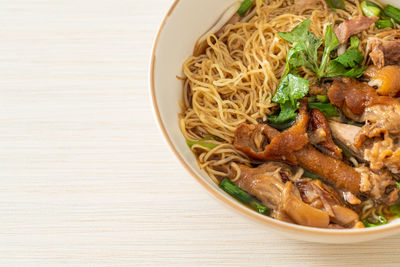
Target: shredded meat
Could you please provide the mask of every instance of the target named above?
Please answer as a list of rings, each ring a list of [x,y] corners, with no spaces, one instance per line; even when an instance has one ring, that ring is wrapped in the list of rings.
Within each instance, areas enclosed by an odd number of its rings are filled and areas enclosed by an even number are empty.
[[[368,40],[368,48],[371,52],[369,55],[374,64],[380,68],[387,65],[396,65],[400,63],[400,40],[384,40],[374,37],[370,37]]]
[[[371,124],[367,124],[362,127],[335,122],[331,121],[329,124],[334,137],[345,146],[357,157],[370,163],[370,168],[375,171],[380,171],[383,167],[387,167],[392,173],[400,173],[400,143],[397,137],[393,137],[381,129],[373,129]],[[361,145],[360,143],[361,138]]]
[[[400,173],[400,144],[397,136],[400,134],[400,103],[397,99],[386,96],[379,96],[373,88],[364,83],[359,82],[353,79],[344,78],[335,80],[328,94],[332,103],[340,108],[347,117],[360,122],[367,122],[364,126],[360,128],[353,126],[346,126],[333,123],[331,126],[334,132],[334,136],[345,143],[350,149],[358,154],[365,160],[369,162],[372,169],[377,171],[386,166],[394,173]]]
[[[376,172],[372,172],[368,167],[363,166],[355,169],[361,174],[361,190],[366,192],[370,192],[370,196],[376,199],[379,198],[382,202],[391,203],[398,199],[398,194],[399,190],[398,188],[394,188],[395,182],[393,178],[389,172],[385,170],[383,170]],[[386,194],[386,189],[392,187],[393,189],[390,194]]]
[[[311,130],[309,135],[310,143],[317,146],[325,153],[337,159],[342,160],[342,151],[333,141],[331,131],[329,127],[328,122],[324,114],[318,109],[312,109],[310,113],[311,121],[310,119]]]
[[[378,17],[374,17],[370,18],[366,17],[362,16],[364,17],[361,17],[345,21],[338,26],[335,31],[336,34],[341,44],[343,44],[347,42],[348,38],[365,30],[369,29],[370,26],[377,20],[378,20]]]

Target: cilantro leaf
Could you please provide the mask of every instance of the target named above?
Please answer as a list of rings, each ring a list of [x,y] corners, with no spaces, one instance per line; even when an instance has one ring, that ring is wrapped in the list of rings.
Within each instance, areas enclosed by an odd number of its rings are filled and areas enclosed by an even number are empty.
[[[268,117],[269,122],[275,125],[279,125],[284,124],[287,122],[289,122],[295,120],[297,116],[297,111],[299,104],[295,106],[292,106],[290,102],[286,102],[286,103],[280,105],[280,111],[279,115],[273,115]]]
[[[325,37],[324,46],[325,46],[323,55],[320,66],[316,72],[317,75],[319,79],[323,77],[324,77],[325,71],[327,65],[332,51],[334,51],[340,44],[340,43],[336,35],[333,30],[331,25],[329,25],[326,30]]]
[[[342,55],[333,60],[343,65],[344,67],[349,68],[353,68],[357,66],[363,61],[364,57],[362,54],[362,52],[357,49],[351,48]]]
[[[357,66],[351,69],[347,69],[340,63],[334,60],[333,60],[328,63],[328,64],[326,72],[324,76],[325,77],[330,77],[343,76],[356,78],[360,78],[363,74],[367,67],[368,66]]]
[[[297,63],[301,62],[304,66],[314,71],[316,71],[318,67],[318,49],[322,44],[321,38],[317,38],[309,29],[311,24],[311,20],[307,19],[298,25],[290,32],[279,32],[278,35],[283,39],[295,45],[298,56],[295,58],[299,59]]]
[[[362,52],[358,48],[361,41],[354,35],[351,39],[351,45],[349,49],[342,55],[332,60],[328,63],[324,72],[323,77],[327,77],[344,76],[358,78],[362,76],[367,67],[360,65],[364,59]]]
[[[301,41],[299,40],[304,39],[306,38],[307,32],[312,23],[311,20],[307,19],[308,20],[305,20],[299,24],[290,32],[279,32],[278,35],[283,39],[291,43],[295,43]]]
[[[275,95],[272,100],[277,103],[283,104],[289,101],[294,107],[297,100],[303,98],[308,93],[309,87],[309,81],[305,79],[299,77],[292,74],[288,74],[281,82],[279,86]]]
[[[280,105],[281,110],[279,116],[270,116],[269,119],[272,123],[277,124],[286,122],[293,119],[297,117],[297,111],[299,104],[298,100],[306,96],[309,90],[309,81],[307,80],[292,74],[288,74],[282,79],[278,87],[277,92],[271,101],[281,104]]]

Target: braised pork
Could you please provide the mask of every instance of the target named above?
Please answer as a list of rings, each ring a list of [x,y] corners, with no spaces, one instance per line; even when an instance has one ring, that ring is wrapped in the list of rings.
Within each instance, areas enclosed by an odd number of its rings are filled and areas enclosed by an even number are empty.
[[[335,80],[331,88],[327,93],[332,103],[341,109],[346,116],[359,122],[365,122],[364,127],[348,126],[342,124],[334,123],[330,125],[335,137],[341,141],[354,152],[361,156],[364,160],[369,162],[371,169],[377,171],[384,167],[388,168],[395,173],[400,173],[400,143],[398,135],[400,134],[400,103],[396,98],[385,96],[379,96],[377,92],[371,87],[365,83],[361,83],[354,79],[343,78]]]
[[[400,66],[386,66],[382,68],[375,66],[370,66],[365,72],[363,76],[369,80],[368,84],[373,87],[377,87],[377,93],[380,95],[395,97],[400,96]]]
[[[310,112],[311,121],[310,119],[310,130],[309,137],[310,143],[316,146],[325,153],[337,159],[342,160],[342,150],[333,142],[331,131],[329,127],[328,122],[324,114],[318,109],[312,109]]]
[[[380,68],[387,65],[396,65],[400,63],[400,40],[386,40],[374,37],[368,38],[368,50],[371,51],[369,55],[372,61],[376,66]]]
[[[286,177],[293,178],[293,173],[290,167],[284,163],[268,162],[256,168],[252,168],[244,165],[238,165],[241,172],[239,180],[235,181],[236,185],[258,198],[265,205],[273,210],[272,217],[306,226],[325,228],[347,228],[356,226],[359,220],[358,214],[346,207],[334,189],[318,180],[302,179],[296,181],[286,180]]]
[[[345,116],[357,122],[367,122],[374,125],[374,130],[378,129],[382,129],[392,134],[400,134],[400,101],[394,98],[386,96],[379,96],[375,89],[365,83],[360,82],[355,79],[348,78],[336,78],[328,92],[328,96],[331,103],[341,109]]]
[[[371,170],[378,171],[385,167],[394,173],[400,173],[400,145],[399,138],[393,136],[386,132],[382,133],[381,129],[379,130],[380,134],[375,133],[377,131],[370,128],[374,125],[368,124],[362,127],[331,121],[329,125],[335,138],[336,139],[343,144],[357,157],[369,163]],[[373,136],[371,138],[367,136]],[[363,141],[360,143],[360,139]]]
[[[363,31],[369,29],[371,25],[375,23],[376,20],[378,20],[378,17],[374,17],[370,18],[366,17],[362,16],[364,17],[361,17],[349,20],[343,22],[336,28],[335,32],[338,38],[340,43],[342,44],[346,43],[349,38],[350,37]]]
[[[371,187],[361,187],[363,179],[375,179],[375,175],[362,176],[360,172],[342,161],[326,155],[320,152],[308,143],[307,128],[307,123],[309,120],[307,110],[307,105],[303,102],[300,106],[300,111],[295,124],[287,130],[281,133],[275,129],[267,125],[251,125],[243,124],[236,129],[234,144],[235,148],[245,153],[249,156],[262,161],[279,161],[302,167],[322,177],[337,188],[357,195],[361,193],[370,194],[374,189],[377,193],[372,195],[376,200],[383,201],[387,200],[385,192],[374,188],[379,185],[370,180]],[[263,150],[261,146],[255,147],[253,138],[258,135],[264,135],[256,139],[265,140]],[[392,178],[390,186],[395,182]]]

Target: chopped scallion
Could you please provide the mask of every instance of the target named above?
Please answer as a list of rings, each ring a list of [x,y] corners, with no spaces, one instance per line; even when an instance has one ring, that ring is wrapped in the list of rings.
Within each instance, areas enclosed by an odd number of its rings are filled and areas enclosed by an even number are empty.
[[[394,25],[391,20],[377,20],[375,23],[376,27],[380,29],[389,28],[394,28]]]
[[[369,1],[363,1],[361,4],[361,8],[365,16],[369,17],[373,17],[375,16],[379,17],[382,11],[382,9],[377,5],[376,4]]]
[[[241,5],[238,11],[236,12],[241,16],[243,16],[253,5],[254,4],[253,1],[249,0],[244,0]]]
[[[400,9],[397,8],[391,5],[387,5],[384,10],[384,15],[385,15],[390,18],[394,19],[397,23],[400,23]]]
[[[367,220],[364,220],[362,221],[365,227],[374,227],[386,224],[388,222],[386,218],[386,217],[382,216],[384,215],[379,215],[378,218],[378,222],[376,223],[372,223]]]
[[[325,1],[330,8],[335,8],[344,9],[345,7],[345,5],[344,0],[325,0]]]
[[[311,109],[315,108],[320,110],[320,111],[324,113],[325,116],[330,117],[335,117],[339,116],[339,114],[335,106],[334,106],[330,103],[312,102],[310,103],[308,103],[309,108]]]
[[[219,185],[223,190],[236,199],[242,203],[249,206],[254,210],[262,214],[267,215],[269,214],[270,210],[269,208],[264,205],[252,196],[243,190],[238,187],[228,179],[226,178],[221,181]]]
[[[205,141],[213,139],[213,135],[212,137],[211,135],[197,141],[193,141],[189,140],[186,141],[187,145],[191,148],[194,145],[198,145],[203,146],[203,147],[212,149],[216,147],[217,147],[217,145],[213,143],[205,142]]]

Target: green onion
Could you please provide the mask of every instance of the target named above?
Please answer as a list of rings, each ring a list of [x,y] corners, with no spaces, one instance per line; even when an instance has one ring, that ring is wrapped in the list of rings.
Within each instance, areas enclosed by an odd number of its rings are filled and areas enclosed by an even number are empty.
[[[327,95],[316,95],[308,97],[307,96],[308,102],[316,102],[329,103],[329,99]]]
[[[278,129],[279,130],[284,130],[290,127],[295,123],[295,118],[294,120],[290,120],[286,122],[280,123],[276,123],[268,122],[268,124],[274,128]]]
[[[310,102],[312,103],[308,103],[309,108],[311,109],[315,108],[320,110],[320,111],[324,113],[325,116],[330,117],[335,117],[339,116],[339,114],[335,106],[334,106],[330,103]]]
[[[369,1],[365,1],[367,5],[367,6],[372,7],[374,7],[382,9],[381,6],[374,2]]]
[[[382,11],[382,10],[377,4],[367,1],[363,1],[361,4],[361,8],[365,16],[369,17],[373,17],[375,16],[379,17]]]
[[[310,178],[314,180],[317,179],[321,179],[321,177],[307,170],[304,170],[304,172],[302,176],[305,177],[306,177]]]
[[[249,0],[244,0],[241,5],[237,12],[240,16],[243,16],[253,5],[253,1]]]
[[[382,11],[381,7],[374,3],[369,1],[363,1],[361,4],[361,8],[365,16],[369,17],[378,17],[380,16]]]
[[[365,125],[360,123],[359,123],[349,120],[345,123],[347,124],[359,127],[363,127]]]
[[[394,25],[391,20],[377,20],[375,23],[376,27],[380,29],[389,28],[394,28]]]
[[[398,23],[400,23],[400,9],[397,8],[391,5],[387,5],[384,10],[384,14],[388,17],[393,19]]]
[[[329,101],[329,99],[327,95],[317,95],[316,98],[319,102],[328,103]]]
[[[221,188],[230,195],[242,203],[249,206],[254,210],[262,214],[267,215],[269,214],[270,210],[270,209],[261,203],[249,194],[243,190],[238,187],[228,179],[226,178],[225,178],[220,182],[219,187]]]
[[[389,210],[391,214],[397,217],[400,217],[400,203],[396,203],[398,204],[395,204],[389,207]]]
[[[217,147],[217,145],[212,143],[204,142],[204,141],[213,139],[213,135],[212,137],[211,135],[197,141],[193,141],[189,140],[186,141],[187,145],[191,148],[194,145],[198,145],[203,146],[203,147],[212,149],[216,147]]]
[[[387,220],[384,216],[380,215],[378,217],[378,222],[376,223],[372,223],[366,220],[364,220],[362,221],[366,228],[367,227],[374,227],[382,225],[387,223],[388,222]]]
[[[325,1],[330,8],[335,8],[344,9],[345,7],[345,5],[344,0],[325,0]]]
[[[360,42],[359,38],[356,36],[351,36],[350,40],[351,42],[351,44],[350,48],[358,49]]]
[[[349,159],[353,157],[351,153],[347,148],[343,146],[339,146],[339,147],[342,151],[342,152],[347,159]]]

